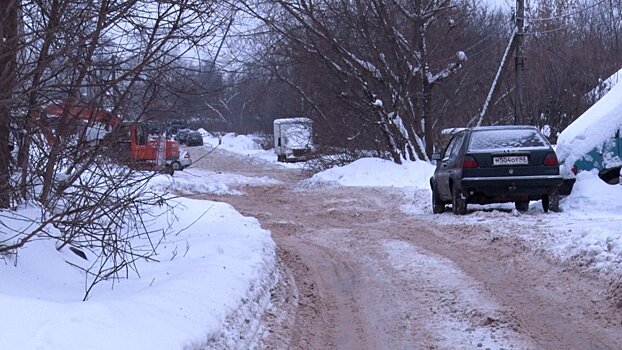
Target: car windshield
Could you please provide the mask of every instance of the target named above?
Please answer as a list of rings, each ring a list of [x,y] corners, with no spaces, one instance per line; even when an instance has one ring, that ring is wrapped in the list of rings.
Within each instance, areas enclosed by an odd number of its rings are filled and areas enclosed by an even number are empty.
[[[545,148],[549,146],[547,142],[535,129],[499,129],[497,130],[477,130],[473,131],[469,144],[469,151],[489,151],[493,150]]]

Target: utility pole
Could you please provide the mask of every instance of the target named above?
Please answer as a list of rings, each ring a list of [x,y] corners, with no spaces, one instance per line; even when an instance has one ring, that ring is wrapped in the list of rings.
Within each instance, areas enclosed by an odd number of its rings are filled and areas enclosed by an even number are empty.
[[[512,35],[500,62],[497,72],[480,113],[472,118],[469,125],[476,121],[476,127],[481,125],[488,110],[494,102],[494,99],[497,94],[499,87],[499,81],[506,73],[510,63],[511,53],[514,53],[515,63],[515,93],[516,98],[514,110],[514,124],[517,125],[525,122],[523,116],[523,96],[524,76],[523,78],[524,64],[523,48],[524,38],[524,27],[525,11],[524,0],[516,0],[515,25]]]
[[[524,0],[516,0],[516,15],[515,15],[516,31],[515,67],[516,95],[514,123],[516,125],[523,123],[523,86],[524,79],[523,75],[524,65],[523,49],[524,35],[524,23],[525,15]]]

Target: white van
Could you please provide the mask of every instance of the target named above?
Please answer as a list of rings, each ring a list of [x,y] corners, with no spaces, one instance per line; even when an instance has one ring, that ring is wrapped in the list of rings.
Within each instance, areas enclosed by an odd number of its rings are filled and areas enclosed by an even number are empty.
[[[312,120],[304,117],[297,117],[295,118],[282,118],[274,120],[274,140],[275,150],[278,162],[289,162],[304,161],[308,159],[313,148],[313,137]]]

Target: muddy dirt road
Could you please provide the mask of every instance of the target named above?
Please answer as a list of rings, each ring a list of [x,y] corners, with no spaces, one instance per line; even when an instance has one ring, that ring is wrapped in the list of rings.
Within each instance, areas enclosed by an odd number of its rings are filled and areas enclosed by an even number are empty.
[[[207,199],[228,202],[244,214],[258,218],[263,227],[270,230],[277,245],[281,268],[281,281],[273,294],[273,306],[264,317],[267,333],[263,347],[274,349],[616,349],[622,349],[622,313],[608,297],[606,284],[574,267],[561,265],[512,238],[492,238],[481,227],[470,225],[435,225],[436,221],[451,213],[415,217],[404,214],[399,208],[408,200],[402,193],[384,188],[322,187],[304,185],[305,176],[301,172],[217,150],[194,165],[199,168],[254,177],[269,177],[279,180],[281,184],[238,187],[245,195],[202,196]],[[196,149],[192,155],[197,159],[203,151]]]

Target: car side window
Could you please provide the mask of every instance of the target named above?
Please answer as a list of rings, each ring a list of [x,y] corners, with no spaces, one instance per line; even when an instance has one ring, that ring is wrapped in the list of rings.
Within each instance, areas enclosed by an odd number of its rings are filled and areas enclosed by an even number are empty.
[[[456,135],[455,139],[455,143],[453,148],[452,150],[451,157],[454,158],[458,156],[460,152],[465,134],[463,133],[459,133],[461,134]]]
[[[444,154],[443,159],[455,157],[458,153],[464,136],[463,132],[459,134],[454,136],[451,140],[446,149]]]
[[[442,159],[446,159],[449,157],[456,142],[456,137],[453,137],[450,141],[446,148],[444,153]]]

